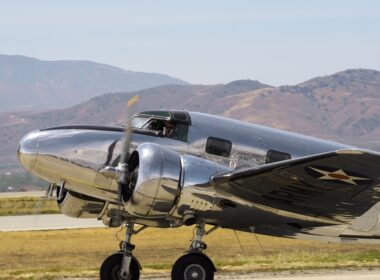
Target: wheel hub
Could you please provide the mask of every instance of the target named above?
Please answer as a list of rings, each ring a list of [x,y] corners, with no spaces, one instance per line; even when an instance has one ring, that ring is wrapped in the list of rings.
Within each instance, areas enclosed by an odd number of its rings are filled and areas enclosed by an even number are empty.
[[[185,270],[184,275],[185,280],[206,280],[206,272],[204,268],[201,265],[197,264],[191,264],[193,265],[189,265]]]

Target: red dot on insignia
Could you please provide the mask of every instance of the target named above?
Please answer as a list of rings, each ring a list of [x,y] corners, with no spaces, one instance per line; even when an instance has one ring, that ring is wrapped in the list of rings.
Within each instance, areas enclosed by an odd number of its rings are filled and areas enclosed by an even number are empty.
[[[327,175],[329,175],[329,176],[335,179],[346,180],[350,179],[351,177],[341,174],[331,173]]]

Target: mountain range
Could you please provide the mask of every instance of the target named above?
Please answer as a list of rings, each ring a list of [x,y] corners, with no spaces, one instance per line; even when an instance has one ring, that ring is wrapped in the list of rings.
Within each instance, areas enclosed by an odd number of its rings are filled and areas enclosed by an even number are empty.
[[[2,144],[0,151],[0,169],[7,170],[19,170],[15,154],[18,141],[26,133],[34,129],[64,124],[104,124],[119,125],[123,123],[127,115],[126,103],[133,95],[140,95],[140,100],[135,111],[154,109],[183,109],[220,115],[264,125],[372,149],[380,150],[380,72],[374,70],[360,69],[352,69],[329,75],[312,79],[296,85],[275,87],[250,80],[240,80],[225,84],[211,85],[165,85],[133,92],[108,93],[91,99],[69,108],[51,110],[43,112],[6,112],[0,113],[0,140]]]
[[[187,84],[186,82],[166,75],[154,73],[148,73],[129,71],[109,65],[86,61],[63,60],[57,61],[45,61],[29,57],[17,55],[0,55],[0,111],[33,110],[39,110],[49,108],[62,108],[74,105],[94,97],[108,92],[135,91],[166,84]]]

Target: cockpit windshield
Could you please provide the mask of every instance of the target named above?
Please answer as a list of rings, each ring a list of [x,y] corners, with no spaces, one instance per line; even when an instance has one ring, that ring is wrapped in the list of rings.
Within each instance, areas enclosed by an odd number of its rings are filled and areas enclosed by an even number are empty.
[[[189,124],[182,120],[178,120],[171,118],[167,111],[166,115],[155,112],[154,111],[155,115],[149,114],[143,114],[146,112],[134,116],[131,120],[126,122],[123,126],[131,124],[132,128],[136,129],[141,132],[148,133],[153,136],[168,138],[181,141],[187,142],[188,136]]]
[[[150,117],[146,116],[136,116],[131,119],[131,126],[134,128],[140,128],[140,129],[144,127],[144,126],[150,119]]]

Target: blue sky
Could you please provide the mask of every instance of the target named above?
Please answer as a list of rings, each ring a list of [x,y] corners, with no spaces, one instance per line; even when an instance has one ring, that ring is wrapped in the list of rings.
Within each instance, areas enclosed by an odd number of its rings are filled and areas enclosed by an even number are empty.
[[[227,82],[237,79],[255,79],[272,85],[295,84],[316,76],[324,75],[351,68],[367,68],[380,70],[380,1],[374,0],[261,0],[195,0],[189,1],[159,0],[121,1],[88,0],[42,1],[2,0],[0,8],[0,54],[20,54],[48,60],[73,59],[90,60],[114,65],[129,70],[164,73],[181,78],[192,83],[214,84]]]

